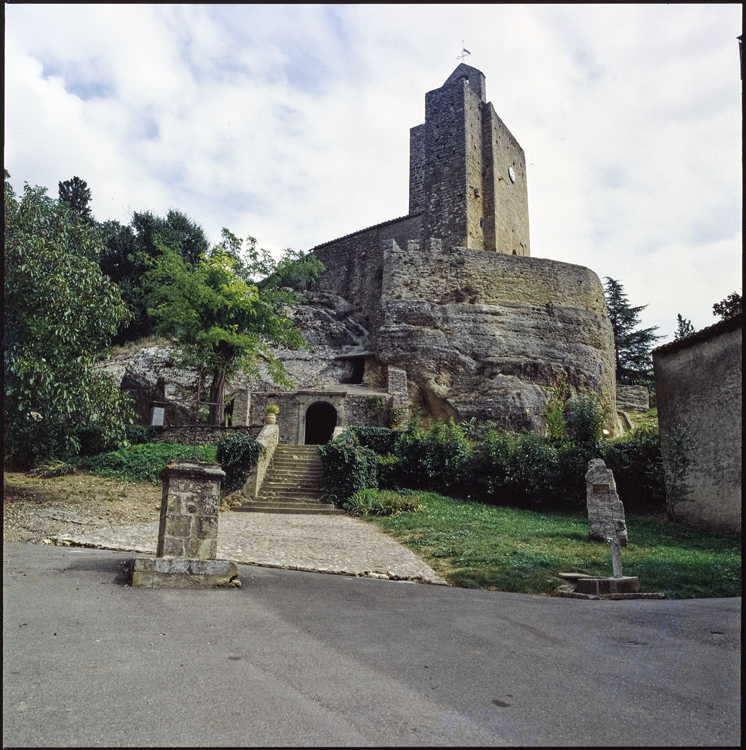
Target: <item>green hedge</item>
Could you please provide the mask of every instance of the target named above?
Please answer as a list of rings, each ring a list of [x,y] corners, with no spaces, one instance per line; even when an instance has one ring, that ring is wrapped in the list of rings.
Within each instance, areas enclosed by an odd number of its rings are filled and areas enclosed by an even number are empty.
[[[221,486],[221,494],[226,494],[240,489],[246,482],[250,473],[256,465],[259,457],[267,451],[264,446],[247,435],[239,432],[233,432],[224,435],[219,442],[216,453],[216,458],[226,475]]]
[[[586,505],[585,476],[590,459],[602,457],[614,474],[618,490],[626,509],[633,512],[654,513],[666,509],[658,431],[653,427],[641,427],[616,440],[600,441],[604,411],[596,398],[582,396],[569,402],[563,413],[564,424],[560,437],[548,438],[532,433],[523,434],[491,429],[480,431],[481,439],[468,442],[461,425],[438,422],[425,429],[412,420],[404,432],[382,428],[350,427],[336,441],[320,448],[324,465],[324,498],[340,507],[356,493],[374,488],[430,490],[457,496],[478,498],[491,503],[542,510],[582,510]]]
[[[361,445],[359,440],[352,430],[347,430],[335,439],[319,448],[323,464],[322,500],[341,508],[346,501],[358,492],[368,488],[377,488],[378,484],[377,468],[379,457],[374,451]]]

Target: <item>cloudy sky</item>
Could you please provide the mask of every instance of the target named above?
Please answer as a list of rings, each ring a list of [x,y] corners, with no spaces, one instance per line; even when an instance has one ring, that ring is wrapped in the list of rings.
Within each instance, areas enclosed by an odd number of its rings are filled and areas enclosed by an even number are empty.
[[[463,46],[472,53],[465,61],[485,73],[488,99],[527,153],[531,255],[579,264],[621,281],[633,305],[648,305],[641,322],[672,339],[678,312],[698,329],[715,323],[711,305],[741,287],[742,225],[741,85],[737,39],[742,27],[741,5],[350,5],[5,5],[5,164],[17,193],[27,183],[46,186],[56,198],[58,182],[77,175],[89,183],[94,217],[128,222],[132,211],[179,209],[201,224],[213,241],[224,226],[276,253],[286,247],[307,250],[320,243],[407,213],[409,128],[424,121],[424,93],[441,86],[457,64]]]

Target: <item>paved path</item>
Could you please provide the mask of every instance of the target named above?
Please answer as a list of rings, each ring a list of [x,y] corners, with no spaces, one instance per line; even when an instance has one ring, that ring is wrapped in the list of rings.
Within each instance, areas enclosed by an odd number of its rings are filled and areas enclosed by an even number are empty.
[[[222,512],[219,517],[218,546],[217,557],[240,563],[296,570],[440,584],[446,584],[430,567],[412,552],[385,534],[374,524],[344,516],[334,516]],[[51,538],[55,544],[155,554],[157,543],[158,523],[148,523],[111,529],[92,528],[78,535],[58,535]]]

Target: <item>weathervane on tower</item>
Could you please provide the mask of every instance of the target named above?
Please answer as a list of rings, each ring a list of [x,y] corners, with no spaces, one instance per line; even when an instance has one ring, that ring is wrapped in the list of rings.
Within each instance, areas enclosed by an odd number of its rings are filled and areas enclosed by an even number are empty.
[[[456,59],[462,62],[466,57],[471,55],[470,51],[467,50],[464,46],[464,42],[462,39],[462,51],[460,55],[458,55]]]

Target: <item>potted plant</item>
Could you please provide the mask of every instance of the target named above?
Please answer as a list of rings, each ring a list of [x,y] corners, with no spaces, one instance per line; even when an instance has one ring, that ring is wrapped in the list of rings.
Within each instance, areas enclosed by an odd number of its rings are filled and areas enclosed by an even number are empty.
[[[276,424],[276,416],[279,412],[279,406],[276,404],[271,404],[271,403],[266,406],[265,411],[265,424]]]

